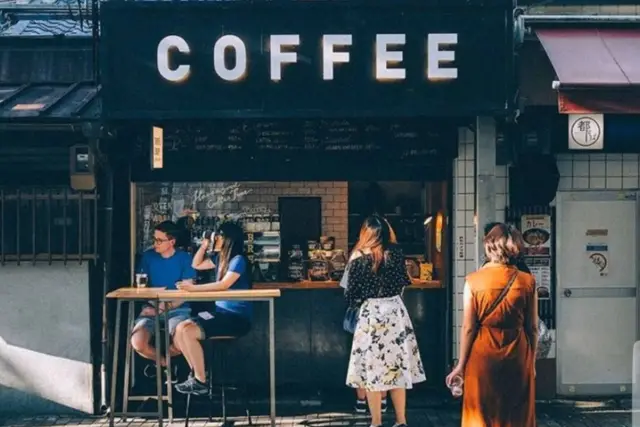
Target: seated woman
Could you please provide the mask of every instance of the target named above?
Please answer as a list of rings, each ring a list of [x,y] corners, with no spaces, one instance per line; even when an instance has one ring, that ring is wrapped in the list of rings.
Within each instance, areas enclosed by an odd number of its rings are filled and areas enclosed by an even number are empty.
[[[197,316],[178,325],[175,334],[175,341],[194,373],[184,382],[175,386],[179,393],[203,395],[208,393],[204,353],[200,341],[217,336],[241,336],[250,332],[252,309],[251,303],[242,301],[217,301],[211,311],[199,312]],[[244,237],[242,228],[234,223],[223,223],[216,236],[214,250],[219,253],[215,260],[204,260],[204,254],[209,243],[205,240],[194,258],[194,268],[199,269],[215,268],[217,280],[212,283],[197,285],[189,283],[179,283],[178,288],[183,291],[193,292],[251,289],[251,279],[248,259],[243,255]]]

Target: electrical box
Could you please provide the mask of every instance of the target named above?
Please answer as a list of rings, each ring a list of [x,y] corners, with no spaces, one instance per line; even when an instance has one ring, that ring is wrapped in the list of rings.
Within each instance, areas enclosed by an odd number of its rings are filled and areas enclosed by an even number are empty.
[[[96,184],[94,166],[94,157],[88,145],[75,145],[70,148],[70,184],[72,189],[79,191],[90,191],[95,189]]]

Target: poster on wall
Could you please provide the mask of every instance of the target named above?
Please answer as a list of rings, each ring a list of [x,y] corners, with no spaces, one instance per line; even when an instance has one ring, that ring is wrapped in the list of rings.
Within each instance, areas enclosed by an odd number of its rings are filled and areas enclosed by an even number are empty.
[[[521,229],[525,245],[524,255],[526,263],[536,280],[536,288],[539,300],[550,300],[552,291],[551,280],[551,215],[542,214],[540,215],[523,215],[521,219]]]
[[[525,261],[536,281],[536,289],[539,300],[551,300],[551,261],[550,257],[526,257]]]
[[[530,257],[547,257],[551,256],[551,215],[523,215],[521,221],[521,230],[525,244],[525,256]]]
[[[608,229],[588,229],[586,232],[587,242],[585,246],[585,254],[589,262],[597,272],[600,277],[607,277],[609,270],[609,261],[608,238]]]

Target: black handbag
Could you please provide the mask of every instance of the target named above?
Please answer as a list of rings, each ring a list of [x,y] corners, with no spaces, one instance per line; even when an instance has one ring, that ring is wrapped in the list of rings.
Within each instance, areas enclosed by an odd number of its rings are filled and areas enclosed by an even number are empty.
[[[343,323],[343,329],[350,334],[354,334],[357,325],[359,313],[359,308],[355,308],[349,307],[346,311],[344,316]],[[346,266],[341,281],[340,286],[344,288],[346,293],[348,286],[348,280],[349,270],[351,265],[351,261],[349,261]]]

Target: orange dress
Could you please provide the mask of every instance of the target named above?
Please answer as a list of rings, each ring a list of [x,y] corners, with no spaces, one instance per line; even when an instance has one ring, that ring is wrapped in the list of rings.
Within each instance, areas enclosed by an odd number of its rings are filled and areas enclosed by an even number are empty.
[[[531,323],[535,318],[533,311],[535,280],[530,274],[518,272],[518,276],[504,299],[483,322],[473,343],[464,374],[464,387],[462,421],[462,427],[535,427],[535,388],[534,369],[535,357],[530,337]],[[483,314],[493,303],[516,270],[514,267],[500,266],[487,266],[469,275],[467,281],[473,296],[473,302],[478,318],[482,318]]]

